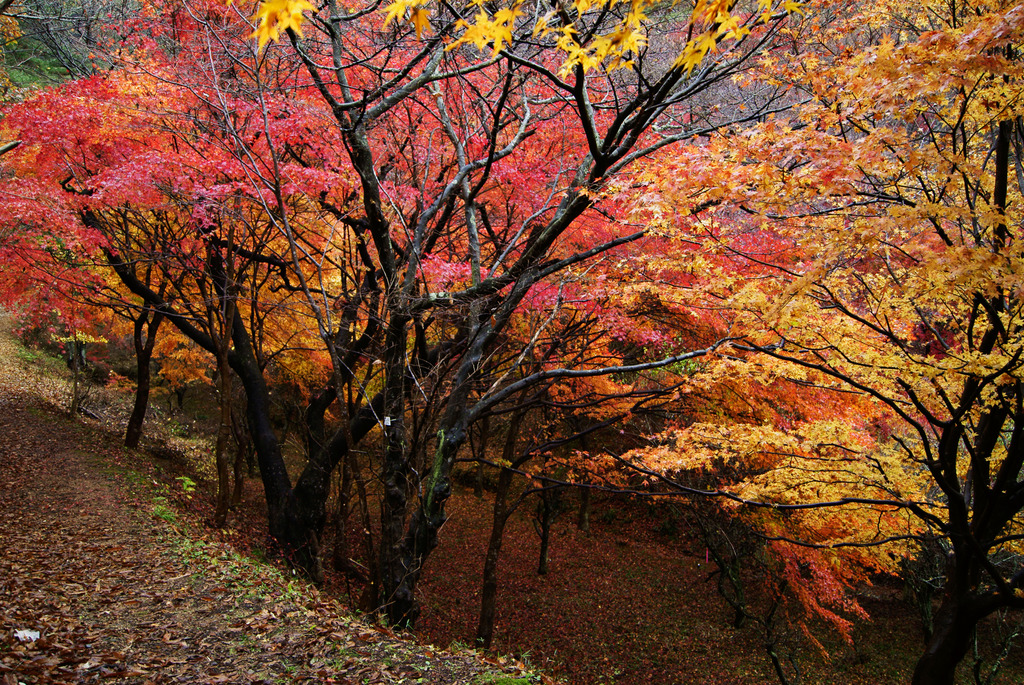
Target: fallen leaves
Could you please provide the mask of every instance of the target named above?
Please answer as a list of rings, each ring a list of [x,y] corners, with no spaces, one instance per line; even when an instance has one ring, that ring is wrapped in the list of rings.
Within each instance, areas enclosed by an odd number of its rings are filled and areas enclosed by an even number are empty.
[[[522,673],[515,665],[499,662],[483,663],[473,651],[425,648],[385,627],[368,625],[345,615],[340,606],[311,587],[296,582],[276,569],[241,557],[228,545],[182,534],[188,524],[173,526],[148,514],[153,505],[139,492],[146,480],[112,468],[121,458],[116,439],[67,419],[33,394],[12,389],[29,387],[6,334],[0,332],[0,486],[0,681],[1,685],[120,682],[160,685],[171,683],[252,683],[297,682],[378,685],[422,682],[440,685],[476,682],[486,673]]]

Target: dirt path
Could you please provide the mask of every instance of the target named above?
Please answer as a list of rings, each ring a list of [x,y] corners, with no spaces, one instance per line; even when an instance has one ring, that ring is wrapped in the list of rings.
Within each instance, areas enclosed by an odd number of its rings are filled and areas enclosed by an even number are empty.
[[[488,683],[499,673],[515,675],[502,683],[536,682],[501,664],[485,664],[473,653],[435,650],[400,639],[389,632],[345,617],[335,603],[272,568],[239,558],[225,545],[200,539],[202,531],[180,523],[169,501],[160,498],[168,488],[119,465],[138,457],[121,451],[113,437],[62,416],[52,403],[59,395],[59,384],[29,363],[5,330],[0,332],[0,680],[1,684],[122,682],[141,683]]]

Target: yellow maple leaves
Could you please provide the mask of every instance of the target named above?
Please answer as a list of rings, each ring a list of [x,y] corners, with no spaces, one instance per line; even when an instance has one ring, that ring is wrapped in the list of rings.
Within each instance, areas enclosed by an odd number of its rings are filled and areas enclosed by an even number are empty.
[[[489,50],[495,56],[512,43],[516,26],[531,31],[533,38],[549,36],[554,38],[554,48],[566,56],[559,73],[564,77],[578,68],[584,72],[628,68],[647,43],[648,19],[647,12],[659,5],[651,0],[630,0],[628,5],[617,0],[573,0],[569,3],[559,4],[545,14],[524,11],[524,0],[513,0],[505,6],[485,6],[482,0],[471,0],[465,8],[476,11],[471,19],[456,19],[454,26],[458,34],[448,49],[469,44],[482,51]],[[759,14],[753,17],[731,13],[736,0],[698,0],[689,13],[690,37],[673,65],[689,73],[725,40],[739,41],[749,34],[754,23],[765,23],[783,14],[802,13],[803,2],[785,0],[776,6],[773,0],[758,0]],[[385,26],[393,22],[409,21],[414,27],[420,39],[429,27],[431,0],[395,0],[383,8],[386,15]],[[595,31],[585,23],[587,17],[604,16],[617,5],[626,7],[619,20],[606,31]],[[527,14],[533,15],[532,24],[522,25]]]
[[[456,23],[456,28],[463,30],[462,36],[451,45],[450,50],[466,42],[475,45],[480,51],[491,45],[493,56],[497,56],[504,47],[512,43],[513,39],[512,33],[516,21],[522,14],[522,2],[518,0],[507,7],[500,9],[492,15],[484,8],[482,2],[475,0],[472,4],[481,8],[472,22],[460,20]]]
[[[257,37],[260,50],[271,40],[278,41],[281,35],[290,29],[302,37],[303,11],[315,11],[316,7],[306,0],[265,0],[258,5],[255,17],[257,25],[252,37]]]
[[[531,28],[533,37],[555,35],[555,48],[566,56],[559,73],[564,77],[579,67],[584,73],[594,70],[612,70],[632,67],[633,59],[647,44],[647,11],[656,5],[650,0],[631,0],[620,21],[607,32],[585,31],[587,37],[581,40],[578,24],[587,13],[606,12],[619,2],[615,0],[572,0],[570,13],[563,7],[536,17]],[[689,74],[724,40],[740,41],[750,33],[752,20],[731,13],[736,0],[698,0],[690,13],[690,38],[683,47],[673,65]],[[526,14],[523,9],[524,0],[515,0],[497,9],[485,8],[483,0],[471,0],[466,8],[478,9],[472,19],[458,19],[453,26],[462,33],[449,45],[449,50],[468,43],[481,51],[490,49],[494,57],[514,42],[514,30]],[[254,20],[257,24],[253,34],[261,49],[271,40],[276,41],[289,30],[302,36],[303,12],[316,12],[316,7],[307,0],[264,0],[258,4]],[[385,27],[394,22],[410,22],[420,40],[429,31],[431,18],[430,0],[395,0],[383,7]],[[776,10],[773,0],[759,0],[757,22],[768,23],[778,10],[785,14],[802,13],[803,2],[784,0]]]
[[[644,11],[649,4],[646,0],[633,0],[629,9],[619,24],[611,32],[595,35],[583,45],[577,41],[578,31],[571,25],[561,27],[556,47],[567,55],[560,72],[563,77],[579,66],[583,72],[603,69],[610,71],[622,68],[629,68],[633,63],[629,56],[637,54],[647,43],[644,28],[647,17]],[[577,0],[577,10],[581,13],[595,5],[590,0]],[[544,26],[539,33],[543,35],[551,30]]]
[[[428,0],[397,0],[385,8],[386,14],[384,25],[386,27],[393,21],[401,21],[407,18],[413,24],[418,38],[422,38],[425,31],[429,26],[430,12],[427,8]]]
[[[752,32],[750,24],[741,22],[741,17],[731,13],[737,0],[698,0],[692,12],[692,26],[697,27],[702,25],[707,27],[688,41],[676,60],[675,65],[689,75],[709,54],[713,53],[721,42],[727,40],[740,41]],[[759,23],[767,23],[773,19],[773,0],[758,0]],[[780,6],[782,14],[803,14],[803,3],[796,0],[784,0]]]

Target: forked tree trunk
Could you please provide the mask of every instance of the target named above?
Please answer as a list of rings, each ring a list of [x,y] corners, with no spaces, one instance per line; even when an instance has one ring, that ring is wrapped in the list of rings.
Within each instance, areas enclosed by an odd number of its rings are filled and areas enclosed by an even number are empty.
[[[135,320],[133,339],[136,357],[137,379],[133,410],[127,424],[125,440],[125,446],[132,449],[137,448],[141,438],[145,417],[147,412],[151,386],[151,361],[156,339],[157,331],[164,317],[161,313],[155,311],[150,319],[151,310],[147,310]]]

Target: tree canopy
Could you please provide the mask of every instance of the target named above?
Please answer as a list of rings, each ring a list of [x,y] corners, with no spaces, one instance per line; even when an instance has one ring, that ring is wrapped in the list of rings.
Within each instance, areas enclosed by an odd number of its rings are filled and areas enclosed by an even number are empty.
[[[546,429],[524,453],[473,459],[552,487],[584,484],[666,497],[715,497],[715,517],[742,522],[777,562],[775,579],[802,607],[848,634],[851,618],[865,615],[850,590],[927,553],[946,560],[942,601],[914,683],[950,683],[979,620],[1000,608],[1024,605],[1020,512],[1024,508],[1020,304],[1021,59],[1024,12],[1015,4],[903,6],[881,0],[819,2],[473,2],[463,6],[419,0],[358,4],[277,0],[248,4],[193,1],[150,4],[132,21],[114,17],[103,27],[102,69],[8,102],[0,137],[23,142],[1,159],[6,299],[27,293],[71,327],[111,311],[133,323],[142,379],[159,334],[202,351],[220,381],[222,437],[228,436],[232,374],[243,386],[247,428],[257,453],[271,534],[294,565],[318,579],[331,479],[340,470],[352,494],[370,482],[381,514],[368,545],[371,605],[399,624],[416,620],[416,585],[446,517],[454,472],[476,427],[496,416],[520,427],[530,412],[544,412]],[[302,470],[286,466],[272,395],[293,397],[304,423]]]

